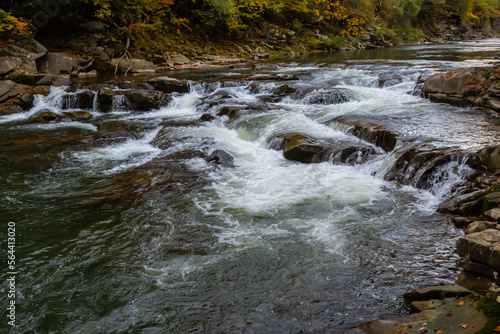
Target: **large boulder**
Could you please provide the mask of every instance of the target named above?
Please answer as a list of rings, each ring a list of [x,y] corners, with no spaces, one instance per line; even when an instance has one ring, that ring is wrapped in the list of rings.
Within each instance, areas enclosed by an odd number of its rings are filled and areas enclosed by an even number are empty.
[[[43,57],[37,60],[38,73],[56,74],[70,74],[76,71],[78,72],[81,65],[86,62],[86,60],[78,56],[65,52],[51,52],[53,53],[48,53]]]
[[[475,166],[485,168],[493,172],[500,170],[500,145],[496,146],[492,146],[486,147],[478,151],[475,157]]]
[[[500,270],[500,230],[494,229],[488,229],[480,232],[468,234],[460,239],[457,244],[457,249],[458,255],[467,259],[468,260],[480,263],[485,264],[498,271]]]
[[[289,133],[291,134],[280,135],[270,139],[271,147],[275,149],[281,149],[285,158],[289,160],[305,163],[309,163],[330,162],[338,164],[346,163],[349,164],[358,164],[363,163],[375,156],[376,152],[374,148],[359,141],[359,142],[344,140],[320,139],[316,139],[297,133]]]
[[[138,89],[123,91],[116,91],[105,88],[99,89],[98,97],[99,107],[101,111],[106,112],[116,109],[126,110],[145,111],[162,107],[168,105],[172,99],[169,95],[159,91],[144,89]]]
[[[47,49],[37,42],[31,40],[21,46],[19,45],[8,45],[4,47],[0,50],[0,76],[7,74],[17,69],[42,57],[47,53]]]
[[[478,79],[481,75],[482,71],[475,69],[467,68],[469,69],[460,69],[452,72],[444,73],[438,73],[431,76],[426,79],[424,85],[424,93],[433,93],[456,94],[462,94],[466,82],[474,78]]]
[[[190,90],[190,83],[185,80],[181,80],[164,76],[160,77],[154,78],[146,82],[151,85],[155,90],[161,91],[165,93],[171,93],[175,92],[182,93],[188,93]]]
[[[144,73],[144,74],[156,72],[157,68],[158,67],[151,62],[141,59],[125,59],[115,58],[111,60],[111,65],[118,68],[118,73],[126,73],[127,71],[130,73],[135,73],[139,74]]]

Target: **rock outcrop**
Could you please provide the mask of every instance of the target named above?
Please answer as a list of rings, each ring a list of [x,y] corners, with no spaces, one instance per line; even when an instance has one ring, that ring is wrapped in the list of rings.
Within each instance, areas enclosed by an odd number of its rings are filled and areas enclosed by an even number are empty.
[[[429,97],[432,102],[446,103],[457,106],[469,106],[485,108],[500,112],[500,64],[493,67],[487,68],[471,68],[461,69],[446,73],[437,73],[427,78],[424,83],[423,92],[424,96]]]

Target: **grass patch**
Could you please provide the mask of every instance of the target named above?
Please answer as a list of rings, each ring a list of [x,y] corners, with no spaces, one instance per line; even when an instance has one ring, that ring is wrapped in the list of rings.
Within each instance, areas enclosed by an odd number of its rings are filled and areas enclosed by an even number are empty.
[[[477,334],[490,334],[496,332],[494,331],[500,324],[500,304],[485,297],[481,297],[476,303],[476,308],[480,311],[488,318],[486,323],[484,327],[480,330],[475,333]]]

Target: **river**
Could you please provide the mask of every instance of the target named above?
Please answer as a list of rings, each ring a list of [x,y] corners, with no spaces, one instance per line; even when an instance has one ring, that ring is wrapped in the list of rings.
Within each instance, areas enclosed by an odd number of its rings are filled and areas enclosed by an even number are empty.
[[[407,314],[401,295],[409,290],[429,285],[452,284],[457,276],[455,243],[462,234],[436,207],[460,185],[469,169],[462,161],[451,161],[431,186],[423,189],[383,179],[392,162],[390,153],[374,146],[375,155],[363,163],[353,164],[329,162],[306,164],[285,159],[282,152],[271,147],[272,138],[281,133],[299,133],[331,142],[355,139],[344,120],[369,121],[399,135],[398,146],[409,142],[472,153],[485,145],[500,143],[500,117],[486,112],[433,103],[411,93],[419,76],[456,68],[489,64],[500,47],[499,39],[426,46],[415,46],[314,55],[303,58],[269,63],[260,70],[238,68],[215,71],[176,71],[166,75],[191,80],[190,93],[174,94],[172,102],[165,107],[145,112],[124,109],[117,100],[114,109],[105,113],[94,106],[91,120],[33,123],[28,120],[44,109],[61,114],[66,88],[55,88],[48,97],[38,96],[31,112],[0,117],[0,159],[2,246],[7,238],[7,221],[16,222],[17,290],[16,328],[5,327],[6,309],[0,311],[4,332],[63,333],[342,333],[348,328],[371,320]],[[295,74],[300,80],[292,85],[313,90],[304,96],[270,100],[278,87],[291,82],[245,80],[256,72]],[[215,115],[221,106],[247,106],[265,101],[267,112],[241,112],[237,118],[218,117],[208,122],[198,121],[203,113]],[[98,129],[107,121],[136,135],[119,141],[94,140]],[[217,165],[204,158],[219,148],[234,157],[232,164]],[[347,101],[329,101],[327,91],[339,88],[348,95]],[[7,305],[6,269],[1,271],[0,305]],[[212,103],[217,96],[223,96],[223,102]],[[6,259],[7,249],[2,247],[2,259]]]

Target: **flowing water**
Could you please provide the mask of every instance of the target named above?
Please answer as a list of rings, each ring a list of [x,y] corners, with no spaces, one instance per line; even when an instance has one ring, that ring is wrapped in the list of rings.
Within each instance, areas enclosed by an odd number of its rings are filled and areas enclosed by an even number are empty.
[[[471,152],[490,144],[499,144],[500,117],[480,111],[432,103],[411,93],[419,76],[450,69],[491,63],[500,46],[500,39],[435,46],[419,46],[321,55],[313,58],[275,63],[263,72],[295,74],[301,79],[295,86],[313,87],[313,93],[297,98],[290,96],[267,104],[267,112],[242,112],[238,118],[219,117],[209,122],[198,122],[202,113],[216,114],[222,105],[237,106],[261,103],[262,96],[269,95],[284,82],[243,80],[255,70],[235,69],[212,72],[179,72],[168,74],[192,81],[190,93],[173,95],[173,101],[166,107],[145,112],[129,111],[118,97],[111,112],[105,114],[94,104],[91,120],[33,123],[28,120],[46,109],[60,115],[67,88],[54,88],[48,97],[38,96],[32,111],[0,117],[0,157],[2,246],[7,238],[7,221],[17,223],[17,328],[6,326],[7,269],[2,270],[0,325],[6,332],[61,333],[342,333],[348,328],[376,318],[388,318],[407,313],[400,296],[409,290],[429,285],[453,284],[456,274],[454,246],[461,234],[435,209],[462,181],[468,167],[458,160],[446,165],[446,173],[427,190],[383,180],[395,157],[374,146],[377,156],[360,165],[327,163],[307,164],[286,160],[281,152],[271,148],[270,139],[278,134],[296,132],[330,141],[353,140],[371,145],[352,136],[340,119],[368,120],[398,134],[403,141]],[[96,140],[96,133],[103,122],[113,122],[137,135],[120,141]],[[234,156],[233,165],[216,165],[203,158],[219,148]],[[329,102],[327,91],[334,86],[349,94],[347,103]],[[213,104],[205,97],[225,95],[223,104]],[[199,152],[177,159],[178,152]],[[7,249],[2,247],[2,259],[6,259]]]

